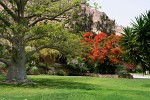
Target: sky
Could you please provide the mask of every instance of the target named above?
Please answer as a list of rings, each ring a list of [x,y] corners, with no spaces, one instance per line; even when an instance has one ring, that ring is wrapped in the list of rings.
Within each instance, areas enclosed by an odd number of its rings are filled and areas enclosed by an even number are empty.
[[[150,0],[90,0],[90,4],[93,4],[94,2],[98,3],[101,7],[99,10],[106,13],[109,17],[110,19],[114,19],[116,21],[117,25],[128,26],[130,26],[130,23],[133,21],[135,21],[135,17],[139,16],[141,13],[145,13],[147,11],[145,10],[150,10]]]

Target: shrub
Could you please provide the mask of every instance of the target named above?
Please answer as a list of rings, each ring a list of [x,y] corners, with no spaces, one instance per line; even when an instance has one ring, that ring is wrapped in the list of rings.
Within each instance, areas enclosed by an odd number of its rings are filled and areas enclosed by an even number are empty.
[[[128,72],[132,72],[134,70],[135,66],[133,63],[131,63],[129,62],[125,64],[125,67]]]
[[[143,70],[143,72],[144,72],[149,69],[150,69],[150,38],[149,40],[150,36],[150,10],[148,11],[145,12],[147,13],[144,13],[135,18],[136,20],[132,22],[130,27],[126,27],[124,30],[123,34],[122,35],[122,44],[125,49],[126,49],[126,53],[125,54],[127,59],[125,60],[135,63],[136,65],[140,64]]]
[[[133,76],[125,70],[122,70],[124,71],[120,71],[118,74],[118,77],[121,78],[126,78],[133,79]]]
[[[57,73],[57,75],[62,76],[66,76],[67,75],[65,71],[61,70],[60,69]]]
[[[142,73],[143,71],[142,67],[139,65],[137,65],[135,69],[136,72],[138,73]]]
[[[34,66],[32,66],[29,72],[29,74],[36,75],[40,74],[39,73],[39,71],[38,67]]]
[[[6,64],[2,63],[0,63],[0,69],[5,69],[6,68]]]
[[[57,73],[53,70],[50,70],[46,73],[49,75],[55,75]]]
[[[121,37],[116,35],[112,34],[109,36],[102,32],[98,34],[97,35],[90,32],[86,32],[83,36],[83,40],[81,42],[80,48],[77,50],[71,55],[73,57],[69,60],[72,61],[74,60],[73,64],[77,64],[84,63],[87,69],[91,72],[97,72],[97,68],[98,70],[98,71],[103,73],[106,74],[114,74],[115,72],[116,66],[121,63],[122,63],[123,59],[123,51],[121,45],[120,46],[119,42],[121,39]],[[109,66],[108,68],[104,68],[105,66]]]
[[[0,62],[0,74],[2,74],[6,75],[7,71],[7,70],[6,66],[7,68],[6,64]]]

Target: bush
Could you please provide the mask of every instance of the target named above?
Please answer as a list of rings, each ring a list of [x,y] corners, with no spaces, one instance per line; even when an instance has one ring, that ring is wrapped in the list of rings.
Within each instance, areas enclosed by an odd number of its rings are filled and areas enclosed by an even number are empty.
[[[2,74],[6,75],[7,71],[7,67],[6,64],[0,62],[0,74]]]
[[[6,68],[6,64],[2,63],[0,63],[0,69],[5,69]]]
[[[139,65],[137,65],[135,69],[136,73],[142,73],[143,71],[142,67]]]
[[[116,66],[121,63],[122,63],[123,59],[123,52],[124,52],[120,44],[121,37],[113,34],[109,36],[106,34],[102,32],[98,34],[97,35],[90,32],[86,32],[83,36],[83,38],[81,42],[80,48],[74,51],[73,51],[72,55],[69,56],[70,59],[68,59],[69,63],[75,64],[76,69],[79,68],[80,68],[79,72],[87,71],[87,70],[91,72],[98,72],[98,71],[102,74],[115,74]],[[74,66],[72,66],[70,67],[74,68]],[[83,67],[82,65],[83,63]]]
[[[123,70],[119,72],[118,75],[119,78],[126,78],[133,79],[133,76],[125,70]]]
[[[34,66],[30,69],[29,74],[36,75],[40,74],[39,73],[39,71],[38,67]]]
[[[50,70],[46,73],[49,75],[55,75],[57,73],[53,70]]]
[[[117,66],[116,70],[115,70],[118,75],[121,71],[126,71],[124,63],[118,65]]]
[[[66,76],[67,75],[65,71],[61,70],[60,69],[57,73],[57,75],[62,76]]]
[[[80,64],[68,64],[67,67],[72,70],[80,73],[84,73],[88,71],[89,70],[85,64],[84,65]]]

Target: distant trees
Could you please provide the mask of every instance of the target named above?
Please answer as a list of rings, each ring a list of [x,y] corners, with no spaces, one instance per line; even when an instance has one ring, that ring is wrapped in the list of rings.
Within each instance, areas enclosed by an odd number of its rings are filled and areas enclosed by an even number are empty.
[[[81,5],[77,7],[77,9],[72,10],[72,16],[66,20],[65,21],[66,26],[69,28],[70,32],[78,34],[76,33],[78,33],[90,31],[92,31],[92,27],[94,23],[93,22],[93,15],[91,13],[87,13],[86,8],[87,10],[87,6],[85,5]]]
[[[98,32],[96,31],[104,32],[108,35],[113,34],[115,34],[115,29],[116,25],[115,20],[108,19],[110,18],[103,12],[98,11],[97,9],[93,9],[88,6],[83,4],[83,5],[78,6],[78,8],[71,11],[72,13],[72,17],[68,17],[65,21],[66,26],[70,28],[70,32],[77,33],[84,32],[82,33],[87,32]]]
[[[96,26],[97,30],[98,30],[107,34],[108,35],[115,34],[116,31],[115,30],[116,25],[115,20],[110,20],[107,15],[106,16],[103,12],[102,14],[99,19],[99,20],[96,24]]]

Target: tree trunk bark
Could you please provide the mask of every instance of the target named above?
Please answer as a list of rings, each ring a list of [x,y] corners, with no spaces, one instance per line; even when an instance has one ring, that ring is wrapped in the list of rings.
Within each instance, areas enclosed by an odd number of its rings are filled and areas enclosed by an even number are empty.
[[[11,82],[24,83],[28,82],[27,77],[25,65],[26,61],[25,49],[23,48],[25,47],[21,48],[16,52],[15,51],[16,55],[14,59],[13,58],[11,63],[8,67],[7,80],[9,82]]]

